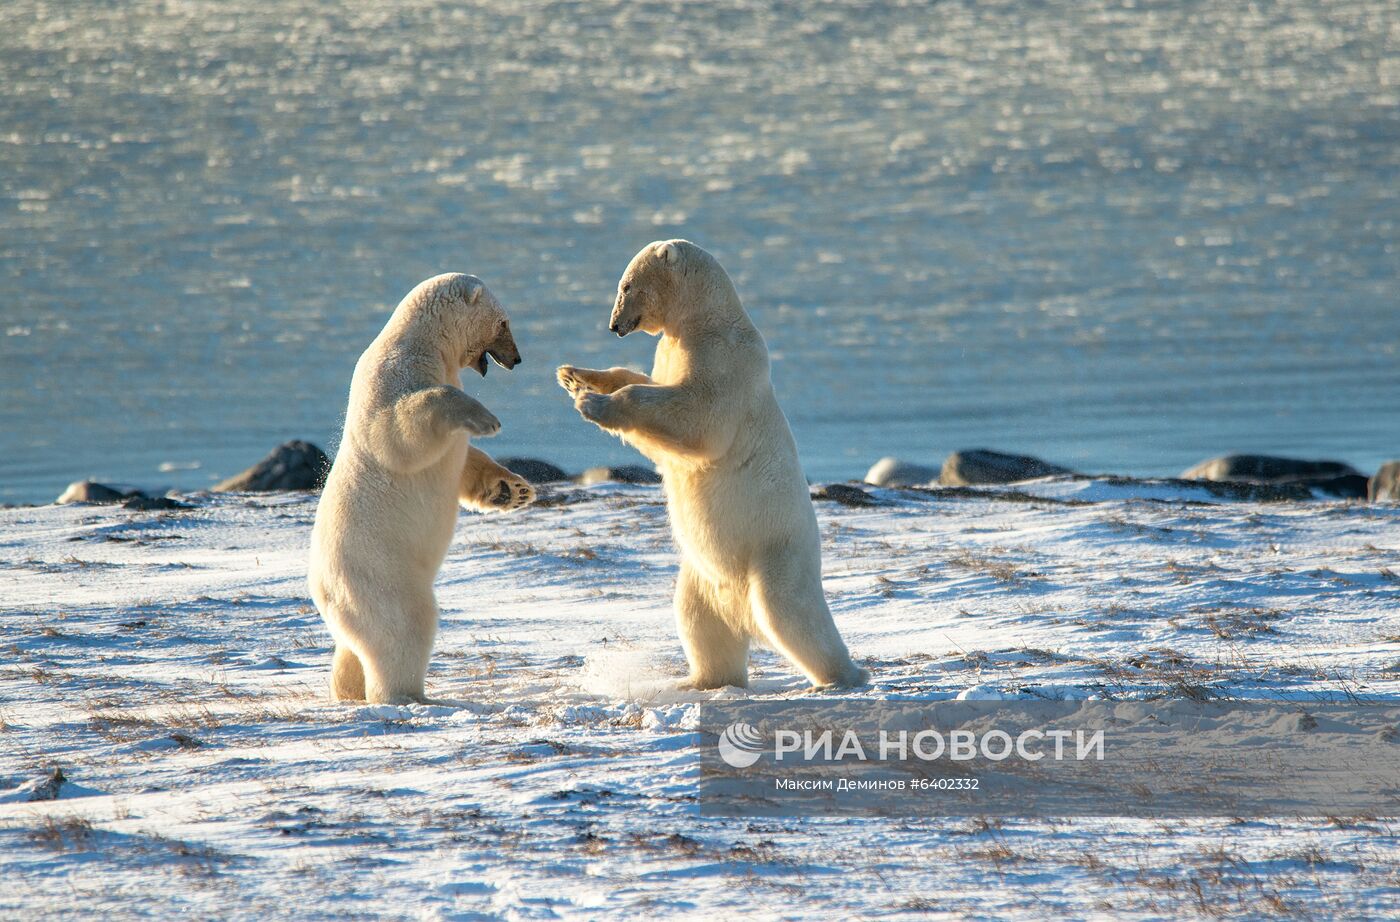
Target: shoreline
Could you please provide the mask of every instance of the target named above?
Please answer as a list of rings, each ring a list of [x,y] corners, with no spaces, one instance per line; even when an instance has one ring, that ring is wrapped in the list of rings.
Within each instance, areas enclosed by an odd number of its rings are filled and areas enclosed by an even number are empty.
[[[1213,499],[1262,502],[1352,500],[1375,502],[1400,501],[1400,461],[1387,461],[1369,475],[1342,461],[1300,459],[1266,455],[1224,455],[1199,462],[1175,478],[1080,472],[1035,457],[982,449],[955,451],[938,466],[885,457],[873,463],[863,478],[810,484],[821,499],[838,487],[850,497],[867,487],[897,487],[927,489],[1010,487],[1025,484],[1060,483],[1059,493],[1076,492],[1072,484],[1098,484],[1122,494],[1208,493]],[[0,503],[0,508],[24,508],[77,502],[96,504],[124,503],[139,508],[170,508],[183,497],[225,492],[259,493],[320,490],[332,461],[317,445],[296,439],[279,446],[253,466],[206,489],[143,488],[134,485],[86,480],[73,482],[51,503]],[[540,458],[504,456],[497,461],[538,487],[562,483],[588,485],[600,483],[656,484],[662,480],[654,467],[646,463],[594,466],[576,474]]]

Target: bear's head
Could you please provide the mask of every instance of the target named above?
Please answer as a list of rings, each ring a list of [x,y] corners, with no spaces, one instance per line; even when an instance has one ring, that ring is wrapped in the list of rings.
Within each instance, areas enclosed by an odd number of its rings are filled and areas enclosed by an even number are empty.
[[[692,312],[712,310],[715,306],[714,287],[721,286],[725,297],[736,297],[727,275],[710,254],[696,244],[680,239],[650,243],[632,259],[620,280],[608,328],[621,337],[637,330],[653,335],[676,331],[682,323],[699,319]]]
[[[478,278],[471,277],[476,283],[469,297],[466,311],[461,315],[462,335],[461,368],[471,367],[484,377],[488,367],[488,357],[504,368],[511,369],[520,364],[522,358],[514,339],[506,313],[494,296]]]
[[[404,301],[411,321],[418,329],[432,334],[445,362],[459,370],[470,367],[483,376],[488,372],[488,357],[507,369],[515,367],[522,359],[512,334],[507,316],[495,296],[477,276],[460,273],[447,273],[422,282]]]

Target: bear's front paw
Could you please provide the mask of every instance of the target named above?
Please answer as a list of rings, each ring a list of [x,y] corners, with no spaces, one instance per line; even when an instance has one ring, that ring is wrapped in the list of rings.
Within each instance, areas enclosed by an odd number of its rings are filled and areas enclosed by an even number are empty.
[[[609,414],[612,400],[609,395],[594,393],[586,393],[578,396],[575,401],[576,408],[583,418],[605,428],[610,425]]]
[[[563,365],[558,368],[556,375],[558,383],[576,400],[580,395],[591,392],[591,387],[583,376],[582,370],[570,365]]]
[[[516,476],[496,479],[489,487],[489,496],[485,498],[488,506],[504,511],[513,511],[533,502],[536,495],[532,486],[525,480]]]
[[[481,437],[489,437],[498,434],[501,428],[501,423],[492,413],[478,403],[476,406],[468,407],[463,418],[464,427],[470,435]]]

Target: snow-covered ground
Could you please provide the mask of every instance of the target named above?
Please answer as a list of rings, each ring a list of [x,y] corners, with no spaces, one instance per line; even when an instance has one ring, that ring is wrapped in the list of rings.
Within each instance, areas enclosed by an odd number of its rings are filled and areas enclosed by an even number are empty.
[[[1400,914],[1400,851],[1395,818],[1361,816],[1298,820],[725,819],[700,816],[695,705],[711,695],[674,689],[683,668],[668,604],[676,566],[658,489],[611,485],[545,490],[541,504],[513,516],[463,515],[438,587],[444,616],[429,692],[464,706],[341,706],[326,701],[328,639],[302,582],[315,497],[191,495],[191,510],[148,512],[89,506],[0,509],[0,917],[137,916],[469,919],[638,917],[757,918],[1305,916],[1375,918]],[[1049,484],[999,492],[871,490],[875,506],[818,502],[832,607],[853,652],[873,669],[875,685],[847,697],[939,699],[960,695],[1400,699],[1400,507],[1330,502],[1262,504],[1134,500],[1132,490]],[[777,656],[758,653],[751,696],[811,694]],[[65,777],[54,800],[30,800],[57,767]],[[1212,499],[1176,488],[1177,500]]]

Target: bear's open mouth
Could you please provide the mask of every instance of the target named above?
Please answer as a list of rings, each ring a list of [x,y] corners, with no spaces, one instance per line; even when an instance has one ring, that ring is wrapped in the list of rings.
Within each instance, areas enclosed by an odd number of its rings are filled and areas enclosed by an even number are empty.
[[[519,357],[503,358],[500,352],[493,348],[489,348],[480,354],[478,358],[471,366],[482,376],[486,376],[489,365],[488,357],[497,365],[508,370],[513,368],[520,362]]]

